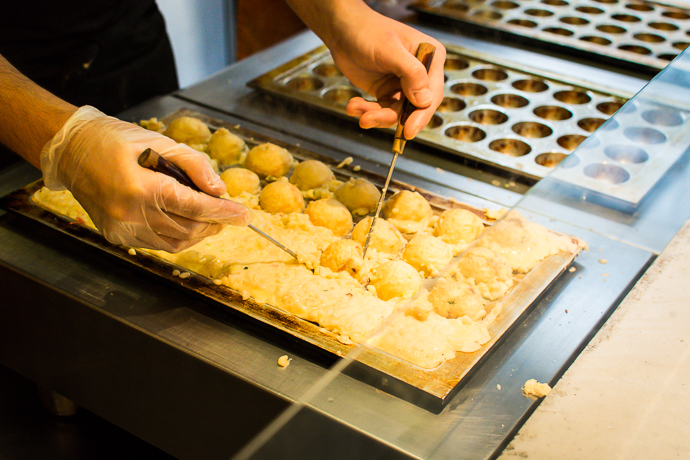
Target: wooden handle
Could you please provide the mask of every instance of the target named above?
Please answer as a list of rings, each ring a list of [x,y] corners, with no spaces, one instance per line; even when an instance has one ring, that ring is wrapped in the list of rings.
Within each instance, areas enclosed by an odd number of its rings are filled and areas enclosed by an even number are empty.
[[[139,165],[146,168],[172,177],[181,183],[189,187],[198,192],[202,192],[193,182],[185,172],[177,166],[158,154],[158,153],[150,148],[146,148],[139,157],[138,160]]]
[[[406,140],[403,134],[404,127],[409,117],[417,108],[405,97],[403,92],[401,97],[403,101],[403,105],[395,135],[393,148],[393,152],[400,154],[402,153]],[[427,74],[431,65],[436,49],[434,45],[427,43],[421,43],[418,47],[416,55],[417,59],[426,67]]]

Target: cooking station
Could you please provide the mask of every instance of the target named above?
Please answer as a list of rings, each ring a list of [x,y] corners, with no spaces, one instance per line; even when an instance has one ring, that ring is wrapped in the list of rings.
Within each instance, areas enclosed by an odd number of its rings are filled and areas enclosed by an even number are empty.
[[[405,389],[392,379],[357,364],[358,348],[343,358],[327,354],[190,291],[180,283],[158,277],[76,239],[13,212],[1,212],[0,223],[0,286],[5,294],[0,306],[0,362],[175,456],[184,459],[267,458],[363,458],[476,459],[497,457],[541,402],[524,396],[521,387],[531,378],[554,385],[690,216],[687,133],[664,120],[655,131],[665,135],[665,143],[654,143],[649,136],[626,138],[626,129],[643,123],[630,114],[664,109],[676,114],[685,129],[690,102],[687,89],[688,59],[685,54],[574,151],[581,162],[538,180],[411,141],[396,166],[395,180],[477,207],[490,209],[515,208],[532,221],[587,241],[589,248],[541,294],[442,407],[429,408],[405,398]],[[390,159],[391,131],[361,131],[356,122],[249,88],[246,83],[322,44],[308,31],[238,63],[196,85],[129,110],[119,117],[135,122],[187,109],[340,161],[350,156],[364,170],[385,176]],[[512,62],[637,94],[652,75],[619,72],[608,66],[569,60],[566,55],[543,54],[460,35],[448,27],[412,24],[443,42]],[[678,158],[666,166],[648,192],[631,203],[607,190],[593,190],[588,182],[568,180],[576,175],[616,183],[605,172],[587,175],[585,164],[610,164],[600,158],[618,143],[646,150],[650,158],[662,150]],[[0,196],[16,190],[41,177],[29,164],[17,163],[0,171]],[[288,368],[277,367],[278,357],[287,354],[292,360]]]

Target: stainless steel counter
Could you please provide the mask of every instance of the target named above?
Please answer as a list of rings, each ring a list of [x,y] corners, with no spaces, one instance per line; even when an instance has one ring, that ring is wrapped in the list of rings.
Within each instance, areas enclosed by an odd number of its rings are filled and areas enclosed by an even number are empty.
[[[337,362],[279,334],[61,234],[14,214],[0,214],[0,289],[6,294],[0,305],[0,362],[24,375],[67,396],[97,414],[180,458],[229,458],[267,426],[266,436],[240,455],[249,458],[314,458],[490,458],[497,455],[539,403],[522,396],[520,388],[529,377],[554,384],[654,259],[655,252],[607,237],[606,233],[590,231],[587,222],[567,223],[539,210],[524,211],[529,218],[556,230],[580,236],[590,248],[576,260],[574,273],[566,272],[543,294],[445,408],[436,414],[393,396],[353,376],[347,362],[328,372]],[[320,44],[309,32],[237,64],[195,86],[128,111],[121,116],[130,120],[162,116],[184,106],[339,160],[352,155],[363,168],[385,175],[391,141],[386,133],[361,132],[354,123],[323,116],[252,93],[244,82]],[[519,202],[530,183],[507,190],[505,184],[513,179],[493,170],[476,171],[474,165],[410,143],[396,170],[396,179],[481,207],[512,207]],[[506,54],[535,66],[563,68],[595,80],[612,79],[627,89],[638,90],[643,80],[531,53],[468,39],[462,45]],[[38,174],[24,163],[0,171],[2,194],[30,182]],[[294,358],[288,369],[280,369],[275,362],[284,353]],[[443,41],[460,40],[450,33],[431,32]],[[282,413],[275,425],[268,424]]]

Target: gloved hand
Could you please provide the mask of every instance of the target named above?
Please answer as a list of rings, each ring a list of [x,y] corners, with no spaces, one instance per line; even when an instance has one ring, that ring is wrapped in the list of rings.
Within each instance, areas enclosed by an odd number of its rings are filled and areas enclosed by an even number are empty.
[[[215,197],[225,192],[226,187],[202,154],[162,135],[106,115],[91,106],[84,106],[76,111],[57,134],[43,148],[40,159],[45,185],[52,190],[68,189],[85,209],[97,227],[108,241],[119,244],[178,252],[221,230],[224,224],[247,225],[250,216],[248,209],[240,204]],[[167,176],[141,167],[137,162],[139,155],[149,147],[184,170],[198,187],[209,195],[197,192]]]

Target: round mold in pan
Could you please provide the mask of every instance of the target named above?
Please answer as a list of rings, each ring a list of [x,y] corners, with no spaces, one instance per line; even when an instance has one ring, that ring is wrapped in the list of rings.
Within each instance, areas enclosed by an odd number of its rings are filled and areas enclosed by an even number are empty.
[[[619,144],[608,145],[604,150],[604,154],[609,158],[621,164],[637,164],[645,162],[649,159],[648,153],[644,150],[636,146]]]
[[[488,108],[478,108],[468,113],[468,118],[472,121],[478,124],[485,125],[498,125],[506,123],[509,119],[508,115],[501,111]]]
[[[507,20],[507,24],[509,24],[527,28],[535,28],[538,26],[537,22],[527,19],[517,18],[515,18],[508,21]]]
[[[567,134],[559,137],[556,141],[558,145],[567,150],[572,152],[588,137],[583,135],[577,134]]]
[[[585,92],[573,89],[569,90],[562,90],[558,91],[553,94],[554,99],[555,99],[562,103],[570,105],[581,105],[588,104],[593,99],[590,95]]]
[[[551,11],[546,9],[538,8],[530,8],[526,10],[525,9],[524,14],[534,17],[543,18],[550,17],[554,15],[554,12]]]
[[[498,0],[491,3],[490,6],[497,9],[502,10],[510,10],[515,9],[520,7],[519,3],[513,2],[515,1],[503,0]]]
[[[522,96],[516,94],[506,93],[500,93],[502,94],[497,94],[491,97],[491,102],[496,105],[505,108],[510,109],[521,108],[529,105],[529,100]]]
[[[648,26],[654,29],[668,32],[672,32],[680,29],[677,25],[671,23],[660,21],[655,21],[653,22],[648,23]]]
[[[299,92],[307,92],[319,90],[324,87],[324,83],[321,79],[311,75],[303,75],[305,74],[295,76],[284,82],[284,86],[285,86],[291,90]]]
[[[594,132],[604,124],[606,120],[602,118],[589,117],[583,118],[577,121],[577,125],[582,129],[590,133]]]
[[[317,65],[312,68],[312,73],[321,77],[332,78],[339,77],[343,76],[339,69],[335,65],[334,63],[322,63]]]
[[[630,173],[625,168],[615,165],[607,163],[595,163],[587,165],[583,169],[583,174],[594,179],[611,184],[621,184],[628,181],[630,178]]]
[[[545,138],[553,134],[553,129],[545,124],[531,121],[523,121],[515,124],[510,128],[518,135],[525,138],[536,139]]]
[[[641,115],[642,119],[653,125],[668,127],[674,127],[683,124],[684,118],[680,111],[668,108],[666,109],[649,109],[644,111]]]
[[[356,89],[350,86],[340,86],[327,89],[322,93],[321,97],[325,100],[338,106],[346,107],[352,97],[361,97],[362,94]]]
[[[502,19],[504,15],[496,11],[485,9],[481,9],[473,12],[471,15],[475,18],[482,20],[491,21],[498,21]]]
[[[661,43],[667,40],[662,36],[657,34],[645,32],[633,34],[633,38],[639,41],[647,43]]]
[[[568,29],[560,27],[548,27],[543,29],[543,31],[548,33],[569,37],[574,35],[574,32]]]
[[[536,156],[534,161],[538,164],[547,168],[552,169],[554,168],[569,156],[565,153],[559,152],[545,152],[537,155]]]
[[[543,105],[535,108],[532,112],[538,117],[546,120],[557,121],[562,121],[567,120],[573,117],[573,113],[569,110],[565,108],[559,106],[553,105]]]
[[[618,25],[610,24],[600,24],[595,27],[597,30],[606,34],[611,34],[616,35],[625,34],[628,30],[625,28]]]
[[[655,11],[655,8],[652,6],[647,4],[637,3],[629,3],[625,5],[625,8],[630,10],[635,11],[638,13],[647,13]]]
[[[475,143],[484,140],[487,136],[485,131],[478,127],[467,124],[457,124],[459,125],[450,126],[445,129],[444,133],[446,136],[459,141],[467,143]]]
[[[663,16],[672,19],[680,21],[686,21],[690,19],[690,15],[686,13],[681,11],[669,10],[670,11],[665,11],[660,14]]]
[[[634,142],[641,144],[653,145],[665,143],[667,139],[666,135],[656,129],[644,127],[631,127],[624,128],[623,134],[626,138]]]
[[[603,46],[608,46],[612,44],[612,41],[604,37],[593,35],[587,35],[580,37],[579,40],[592,43]]]
[[[484,95],[488,92],[488,88],[484,85],[472,82],[462,81],[452,85],[450,89],[453,93],[457,94],[464,97],[475,97]]]
[[[640,22],[643,20],[638,16],[630,14],[624,14],[618,13],[616,14],[612,14],[611,17],[613,20],[625,23],[635,23]]]
[[[566,16],[559,18],[559,21],[565,24],[566,24],[574,26],[582,26],[586,25],[590,23],[590,21],[584,18],[577,16]]]
[[[641,55],[651,55],[652,51],[648,48],[642,46],[630,44],[625,44],[618,46],[618,49],[629,52]]]
[[[597,7],[591,6],[579,6],[575,8],[575,11],[586,14],[591,15],[599,15],[604,13],[605,11],[602,9]]]
[[[447,96],[443,98],[442,102],[436,110],[438,112],[444,113],[451,112],[457,112],[461,111],[466,108],[467,105],[465,101],[459,98]]]
[[[444,124],[444,121],[442,117],[437,114],[434,114],[429,122],[424,129],[427,129],[432,130],[438,128]]]
[[[532,149],[527,143],[518,139],[510,138],[501,138],[491,141],[489,144],[489,148],[493,151],[514,157],[521,157],[529,154]]]
[[[484,81],[495,82],[502,81],[508,79],[508,73],[503,70],[494,68],[480,68],[471,72],[472,77],[478,80]]]
[[[596,109],[600,112],[606,115],[610,116],[617,112],[622,106],[623,108],[624,103],[619,101],[608,101],[597,104]]]
[[[467,69],[470,65],[469,61],[457,55],[449,53],[446,58],[444,65],[445,70],[455,71]]]
[[[514,88],[524,92],[531,93],[540,93],[549,90],[549,85],[543,81],[538,79],[518,79],[520,80],[513,81],[512,85]]]
[[[546,5],[557,7],[565,7],[570,5],[568,1],[562,0],[541,0],[541,4],[542,3]]]

